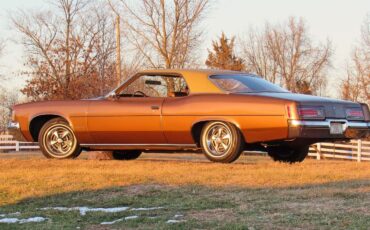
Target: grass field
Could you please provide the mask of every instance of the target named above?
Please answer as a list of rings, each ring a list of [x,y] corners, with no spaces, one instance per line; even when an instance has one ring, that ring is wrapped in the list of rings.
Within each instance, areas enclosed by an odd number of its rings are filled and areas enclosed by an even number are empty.
[[[244,156],[235,164],[217,164],[207,162],[202,156],[190,154],[180,155],[146,154],[138,160],[129,162],[88,160],[83,156],[77,160],[60,161],[43,159],[40,155],[19,155],[3,154],[0,158],[0,218],[9,218],[26,219],[32,217],[45,217],[45,221],[38,223],[0,224],[0,229],[62,229],[131,229],[135,228],[144,229],[269,229],[370,229],[370,164],[342,161],[318,161],[309,159],[301,164],[290,165],[273,162],[266,157]],[[117,212],[91,211],[82,216],[76,207],[103,208],[125,207],[125,210]],[[47,209],[52,207],[76,208],[72,211]],[[117,221],[116,223],[100,223]]]

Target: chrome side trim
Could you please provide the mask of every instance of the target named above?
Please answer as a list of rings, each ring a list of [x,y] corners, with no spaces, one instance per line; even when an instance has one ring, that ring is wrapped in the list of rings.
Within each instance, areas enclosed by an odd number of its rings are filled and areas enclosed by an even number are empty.
[[[196,144],[79,144],[83,147],[100,148],[123,148],[138,149],[136,148],[145,149],[196,149],[198,148]]]
[[[348,128],[363,129],[370,128],[370,122],[361,122],[351,121],[340,119],[327,119],[329,120],[321,121],[310,121],[294,120],[290,120],[289,123],[292,126],[300,126],[316,128],[330,128],[330,124],[333,123],[343,123],[344,129],[345,130]]]
[[[189,147],[194,147],[197,145],[193,144],[81,144],[81,146],[86,146],[84,145],[93,146],[171,146],[178,147],[176,146]]]
[[[17,122],[11,121],[10,123],[9,121],[8,128],[11,129],[20,129],[20,125],[19,122]]]

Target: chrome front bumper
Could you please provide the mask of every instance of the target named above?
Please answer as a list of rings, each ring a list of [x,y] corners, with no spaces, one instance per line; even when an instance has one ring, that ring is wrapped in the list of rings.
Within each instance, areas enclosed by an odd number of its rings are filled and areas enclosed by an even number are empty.
[[[370,135],[370,122],[350,121],[343,119],[326,119],[328,120],[318,121],[291,120],[289,122],[289,137],[292,138],[300,138],[298,137],[307,138],[330,139],[334,138],[341,139],[341,138],[346,139],[352,138],[357,139],[364,138]],[[330,134],[330,128],[333,123],[338,123],[342,124],[343,134]]]

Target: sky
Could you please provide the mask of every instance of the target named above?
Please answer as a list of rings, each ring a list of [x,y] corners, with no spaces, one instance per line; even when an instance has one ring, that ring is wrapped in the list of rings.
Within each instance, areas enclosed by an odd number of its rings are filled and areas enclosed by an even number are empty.
[[[223,31],[228,36],[242,36],[247,32],[249,27],[262,28],[267,21],[273,23],[281,23],[287,21],[288,17],[293,16],[304,18],[309,28],[309,32],[314,42],[325,42],[328,38],[332,43],[335,52],[332,61],[333,67],[330,72],[329,86],[334,86],[329,93],[330,96],[338,96],[334,89],[339,86],[339,78],[344,76],[344,68],[350,57],[353,48],[360,39],[361,26],[367,14],[370,14],[370,0],[210,0],[212,6],[206,16],[204,23],[205,30],[204,51],[201,58],[205,59],[207,54],[207,48],[210,48],[211,42],[219,36]],[[22,47],[13,40],[18,36],[12,29],[8,17],[11,12],[18,9],[38,9],[46,7],[45,0],[0,0],[0,39],[7,39],[5,54],[0,59],[0,73],[3,77],[0,78],[0,85],[4,86],[9,89],[14,88],[21,88],[25,80],[19,75],[24,69],[22,53]],[[199,60],[202,63],[206,60]]]

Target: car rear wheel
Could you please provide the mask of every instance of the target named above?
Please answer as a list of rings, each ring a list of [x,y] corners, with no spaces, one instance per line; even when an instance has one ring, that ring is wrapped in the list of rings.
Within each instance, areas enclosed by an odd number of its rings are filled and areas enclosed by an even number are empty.
[[[44,124],[40,131],[38,139],[39,141],[40,147],[44,156],[48,158],[64,159],[75,158],[79,156],[82,150],[71,127],[69,125],[64,119],[58,118],[54,118],[56,119],[52,119]]]
[[[267,147],[268,154],[274,161],[278,161],[282,162],[293,163],[302,162],[307,156],[309,151],[309,147],[307,144],[306,146],[298,147],[278,146]]]
[[[126,151],[116,150],[118,151],[113,151],[112,155],[114,160],[133,160],[138,158],[142,153],[141,151],[137,150],[132,150]]]
[[[244,141],[240,132],[235,126],[229,123],[225,122],[216,121],[214,122],[209,122],[203,127],[201,135],[201,145],[204,151],[206,157],[213,162],[230,163],[238,159],[243,150],[244,145]]]

